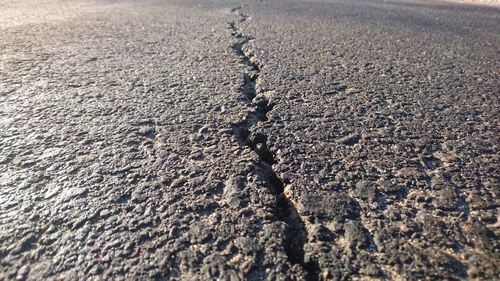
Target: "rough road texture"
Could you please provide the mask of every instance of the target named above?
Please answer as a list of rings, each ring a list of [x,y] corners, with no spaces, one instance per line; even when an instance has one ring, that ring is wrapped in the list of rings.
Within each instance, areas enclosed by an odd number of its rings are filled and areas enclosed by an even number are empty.
[[[498,9],[427,2],[325,1],[122,1],[0,1],[0,280],[120,279],[201,280],[496,279],[500,278],[498,147],[499,126]]]

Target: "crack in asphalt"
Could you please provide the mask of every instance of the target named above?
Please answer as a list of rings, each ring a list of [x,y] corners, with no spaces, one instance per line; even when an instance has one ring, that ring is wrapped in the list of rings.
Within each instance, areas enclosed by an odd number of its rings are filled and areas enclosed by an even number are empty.
[[[241,121],[232,125],[233,132],[240,144],[248,147],[259,156],[258,173],[273,189],[275,193],[277,201],[277,214],[278,219],[287,225],[283,246],[287,255],[288,259],[292,265],[299,265],[305,270],[307,280],[319,280],[319,275],[320,269],[318,264],[315,260],[309,259],[306,263],[305,258],[304,244],[306,244],[308,233],[304,222],[298,212],[294,202],[285,194],[285,182],[278,177],[277,173],[273,170],[272,165],[276,163],[275,157],[268,147],[268,136],[261,133],[252,133],[251,128],[260,122],[265,122],[270,120],[266,114],[272,111],[275,105],[269,98],[268,93],[262,93],[258,91],[256,86],[261,72],[261,65],[255,61],[253,52],[246,46],[253,38],[243,34],[239,29],[236,22],[229,22],[229,30],[231,35],[238,40],[232,47],[235,53],[241,58],[241,62],[245,67],[245,71],[243,77],[243,83],[240,90],[246,100],[247,105],[252,108]],[[240,11],[241,7],[237,7],[230,10],[238,15],[240,24],[244,22],[249,18]]]

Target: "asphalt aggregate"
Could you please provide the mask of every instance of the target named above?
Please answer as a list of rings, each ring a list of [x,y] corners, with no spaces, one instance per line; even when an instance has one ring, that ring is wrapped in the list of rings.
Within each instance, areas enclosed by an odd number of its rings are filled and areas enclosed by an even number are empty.
[[[500,8],[421,0],[376,1],[372,0],[192,0],[102,1],[82,0],[0,0],[0,280],[500,280],[499,162]]]

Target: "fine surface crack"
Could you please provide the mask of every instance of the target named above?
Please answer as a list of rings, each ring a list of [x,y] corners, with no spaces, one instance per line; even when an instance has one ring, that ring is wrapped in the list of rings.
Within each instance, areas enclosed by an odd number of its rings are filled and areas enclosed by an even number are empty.
[[[305,260],[304,246],[307,241],[307,231],[304,222],[299,214],[295,205],[285,193],[285,182],[278,177],[277,173],[273,170],[272,165],[276,163],[275,157],[268,147],[268,136],[261,133],[252,133],[251,128],[258,123],[269,121],[267,114],[273,109],[275,105],[266,94],[258,91],[257,87],[257,83],[261,73],[261,65],[256,61],[252,50],[248,48],[248,44],[253,38],[245,35],[241,32],[236,22],[230,22],[228,28],[233,38],[237,40],[232,47],[234,51],[240,58],[245,70],[241,87],[240,92],[244,97],[247,106],[251,108],[242,120],[232,125],[232,129],[235,136],[241,145],[245,145],[258,155],[259,161],[257,169],[258,173],[272,188],[275,194],[277,200],[276,213],[277,218],[287,225],[283,246],[286,252],[288,259],[292,265],[300,265],[306,273],[307,280],[318,280],[319,276],[319,266],[317,262],[313,260]],[[230,9],[239,17],[239,23],[245,22],[249,17],[241,12],[241,7]]]

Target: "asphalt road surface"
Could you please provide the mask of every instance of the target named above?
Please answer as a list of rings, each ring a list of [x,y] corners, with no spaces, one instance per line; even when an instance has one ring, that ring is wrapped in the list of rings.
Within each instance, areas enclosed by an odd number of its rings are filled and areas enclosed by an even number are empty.
[[[0,280],[371,280],[500,279],[499,170],[499,93],[500,9],[431,1],[269,0],[259,1],[187,0],[142,1],[0,0]]]

